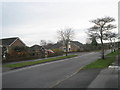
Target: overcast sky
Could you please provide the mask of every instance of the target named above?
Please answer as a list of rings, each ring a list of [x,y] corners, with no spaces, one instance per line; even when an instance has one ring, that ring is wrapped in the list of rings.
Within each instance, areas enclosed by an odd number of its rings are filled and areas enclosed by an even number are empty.
[[[90,20],[95,19],[101,17],[107,16],[114,17],[116,20],[116,22],[112,23],[117,25],[118,21],[118,1],[120,0],[33,0],[20,0],[23,2],[21,2],[18,0],[18,2],[14,2],[16,0],[11,0],[12,2],[8,2],[8,0],[5,1],[7,2],[0,3],[1,9],[0,8],[0,13],[2,13],[0,16],[2,18],[2,22],[0,22],[0,29],[2,26],[2,34],[0,37],[0,38],[19,37],[27,46],[31,46],[35,44],[39,44],[40,42],[40,40],[49,40],[55,43],[58,39],[56,33],[58,29],[69,27],[74,29],[76,34],[74,40],[76,40],[82,43],[86,43],[86,40],[87,36],[85,32],[87,31],[87,28],[92,27],[93,24],[89,22]],[[114,30],[117,32],[117,29]]]

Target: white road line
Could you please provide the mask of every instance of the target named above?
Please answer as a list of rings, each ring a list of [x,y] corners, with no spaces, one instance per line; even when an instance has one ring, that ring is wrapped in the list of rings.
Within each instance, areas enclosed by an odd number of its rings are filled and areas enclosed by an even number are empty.
[[[65,78],[62,79],[57,81],[54,85],[53,85],[48,88],[53,88],[62,82],[66,80],[75,75],[79,72],[81,68],[77,70],[70,75],[66,75]]]
[[[93,53],[90,53],[79,56],[71,58],[61,60],[57,61],[49,62],[41,64],[39,64],[31,66],[25,67],[18,69],[5,72],[2,73],[2,75],[4,75],[17,72],[28,69],[34,68],[39,66],[43,66],[49,64],[57,63],[65,61],[69,61],[67,60],[77,58],[89,55],[94,53],[96,52],[91,52]]]

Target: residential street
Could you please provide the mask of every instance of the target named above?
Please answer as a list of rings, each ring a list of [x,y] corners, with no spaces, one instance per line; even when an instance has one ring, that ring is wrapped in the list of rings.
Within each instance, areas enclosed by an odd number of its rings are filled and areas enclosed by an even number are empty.
[[[23,0],[18,0],[18,2],[11,0],[1,0],[0,4],[1,8],[0,10],[1,14],[1,21],[0,28],[1,26],[0,47],[1,52],[0,54],[1,58],[0,59],[1,63],[0,68],[0,76],[1,82],[0,87],[2,90],[6,90],[10,89],[14,90],[19,89],[33,89],[37,90],[44,89],[70,89],[68,88],[77,89],[81,89],[90,90],[99,88],[106,90],[112,89],[119,90],[120,86],[119,84],[120,80],[119,76],[120,70],[120,26],[119,24],[120,18],[117,17],[120,16],[120,0],[85,0]]]
[[[83,86],[78,86],[80,85],[78,83],[72,86],[77,88],[84,87],[88,87],[88,86],[91,82],[97,75],[100,71],[100,69],[95,72],[94,71],[87,73],[80,71],[80,73],[79,71],[80,69],[81,68],[87,64],[88,64],[94,61],[99,58],[100,58],[100,52],[88,52],[90,53],[85,53],[82,55],[80,55],[77,57],[72,58],[64,60],[57,61],[45,63],[44,64],[40,64],[28,67],[18,69],[6,72],[3,73],[3,78],[2,76],[3,81],[2,83],[3,88],[52,88],[56,87],[61,83],[68,79],[68,81],[71,77],[73,78],[78,71],[80,74],[83,78],[76,79],[76,80],[80,80],[82,81],[81,85],[83,84]],[[91,77],[87,78],[85,78],[87,75],[91,75]],[[110,52],[111,51],[107,51],[106,53]]]

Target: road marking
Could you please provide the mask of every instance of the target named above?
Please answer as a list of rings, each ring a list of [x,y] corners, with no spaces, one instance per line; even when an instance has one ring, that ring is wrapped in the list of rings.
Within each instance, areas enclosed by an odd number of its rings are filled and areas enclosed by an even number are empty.
[[[2,75],[4,75],[17,72],[28,69],[34,68],[39,66],[43,66],[49,64],[57,63],[70,60],[71,59],[78,58],[92,54],[97,52],[91,52],[80,56],[79,56],[67,59],[60,60],[51,62],[43,63],[44,64],[39,64],[31,66],[20,68],[18,69],[5,72],[2,73]]]
[[[62,82],[66,80],[75,75],[79,72],[81,68],[75,71],[75,72],[70,75],[66,75],[65,78],[62,79],[58,81],[53,85],[48,88],[53,88]]]

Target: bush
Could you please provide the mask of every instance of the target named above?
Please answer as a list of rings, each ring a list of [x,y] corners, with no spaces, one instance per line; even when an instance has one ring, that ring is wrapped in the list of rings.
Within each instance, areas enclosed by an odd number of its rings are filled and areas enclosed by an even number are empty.
[[[53,56],[54,54],[54,56],[63,55],[64,52],[62,50],[58,49],[52,49],[54,52]]]

